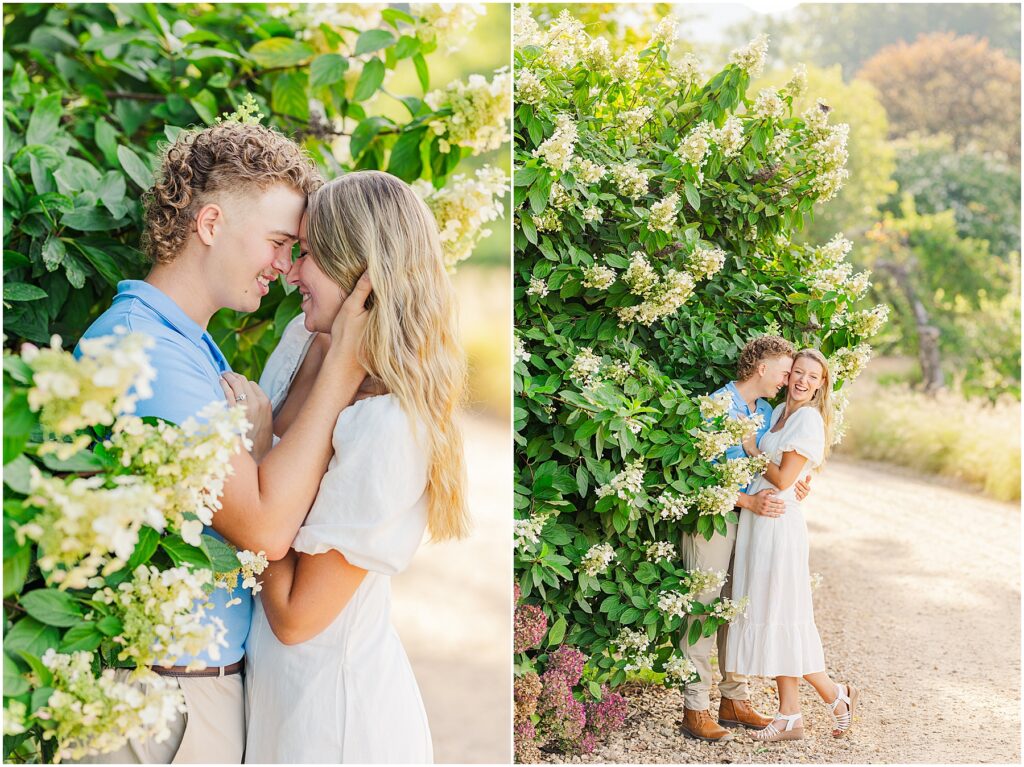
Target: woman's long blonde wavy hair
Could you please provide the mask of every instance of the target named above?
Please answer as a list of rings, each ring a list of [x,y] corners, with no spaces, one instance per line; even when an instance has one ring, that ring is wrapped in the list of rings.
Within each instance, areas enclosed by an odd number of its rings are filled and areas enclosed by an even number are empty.
[[[462,436],[456,420],[466,387],[466,361],[458,340],[453,290],[444,263],[436,222],[428,208],[405,182],[380,171],[357,171],[332,180],[309,196],[307,234],[310,254],[322,271],[346,293],[350,293],[364,270],[370,275],[373,302],[363,343],[363,363],[369,374],[378,378],[398,400],[421,441],[425,430],[428,455],[428,529],[433,541],[464,537],[469,529],[465,495],[465,468]]]
[[[833,383],[828,361],[819,350],[812,348],[806,348],[797,352],[794,357],[794,363],[802,357],[816,361],[822,366],[823,372],[822,384],[811,400],[806,406],[816,407],[823,420],[825,435],[825,444],[822,465],[829,456],[831,451],[835,412],[832,397]]]

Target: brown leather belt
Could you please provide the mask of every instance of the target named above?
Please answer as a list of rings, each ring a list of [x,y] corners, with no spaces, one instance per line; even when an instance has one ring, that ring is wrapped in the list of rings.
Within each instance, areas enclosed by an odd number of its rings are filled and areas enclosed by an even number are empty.
[[[221,667],[206,668],[201,670],[188,670],[186,666],[179,666],[165,667],[155,666],[151,667],[154,672],[162,676],[173,677],[222,677],[241,673],[244,669],[244,657],[243,659],[229,665]]]

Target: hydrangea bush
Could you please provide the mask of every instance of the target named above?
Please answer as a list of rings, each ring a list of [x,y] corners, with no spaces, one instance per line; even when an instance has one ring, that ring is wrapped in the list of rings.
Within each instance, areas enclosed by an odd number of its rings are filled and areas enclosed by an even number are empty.
[[[866,340],[885,321],[884,308],[855,310],[870,283],[845,260],[851,244],[840,235],[818,247],[790,241],[816,204],[830,200],[845,180],[847,125],[830,125],[825,102],[796,115],[791,102],[805,87],[800,67],[784,87],[747,94],[748,83],[763,67],[768,41],[762,36],[734,53],[721,72],[703,73],[695,57],[674,52],[675,25],[666,18],[641,48],[613,56],[608,40],[591,36],[568,11],[543,25],[522,8],[515,11],[515,440],[515,562],[520,613],[530,616],[515,644],[517,679],[544,678],[566,645],[582,653],[583,665],[572,697],[591,706],[634,673],[682,686],[695,671],[678,646],[710,634],[745,608],[726,599],[701,599],[726,574],[682,569],[678,556],[682,534],[721,535],[732,521],[738,489],[764,466],[754,459],[719,461],[723,451],[757,426],[753,419],[728,420],[724,400],[706,395],[732,378],[741,347],[756,334],[779,333],[800,346],[816,346],[829,356],[840,396],[871,355]],[[516,723],[517,759],[531,762],[538,744],[565,750],[582,748],[578,725],[549,737],[541,699]],[[559,688],[551,710],[573,708]],[[523,699],[530,702],[535,683],[519,681]]]

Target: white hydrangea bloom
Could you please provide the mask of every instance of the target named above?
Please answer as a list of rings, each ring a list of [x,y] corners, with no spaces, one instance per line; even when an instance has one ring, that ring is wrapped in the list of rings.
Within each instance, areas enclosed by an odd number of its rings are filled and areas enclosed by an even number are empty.
[[[732,401],[732,397],[728,391],[723,391],[713,395],[703,395],[698,397],[698,405],[701,416],[706,420],[712,420],[728,415],[729,409]]]
[[[783,118],[786,114],[786,105],[780,97],[778,91],[773,88],[764,88],[759,92],[752,108],[753,115],[759,119],[770,120]]]
[[[530,13],[530,7],[524,4],[514,5],[512,10],[513,16],[513,40],[514,48],[518,50],[531,45],[540,45],[543,40],[543,34],[539,26]]]
[[[437,117],[428,124],[437,136],[444,136],[444,142],[468,148],[475,155],[496,149],[510,140],[509,118],[512,108],[512,77],[505,68],[496,71],[490,82],[481,74],[471,74],[466,82],[458,80],[451,82],[442,90],[435,90],[425,95],[424,100],[432,110],[437,111],[447,107],[453,111],[451,115]]]
[[[671,50],[678,36],[678,28],[675,19],[670,16],[666,16],[660,20],[655,29],[649,44],[652,48],[662,44],[668,49]]]
[[[588,575],[595,576],[607,569],[616,558],[615,552],[612,546],[608,543],[594,544],[587,552],[582,559],[579,566],[579,571]]]
[[[606,168],[586,158],[578,158],[575,163],[575,175],[578,180],[590,184],[599,182],[603,177],[606,171]]]
[[[686,683],[692,680],[697,673],[696,667],[692,660],[686,657],[678,655],[673,655],[665,664],[665,671],[671,682],[678,686]]]
[[[660,506],[659,517],[664,520],[677,521],[683,518],[687,513],[686,499],[667,491],[662,494],[658,500],[658,505]]]
[[[758,77],[762,72],[766,60],[769,41],[769,36],[765,34],[760,34],[744,46],[731,52],[730,57],[730,63],[737,65],[747,73],[750,78]]]
[[[834,317],[834,326],[839,327],[847,327],[855,334],[865,338],[876,335],[888,320],[890,309],[888,305],[880,304],[871,309],[850,313],[842,314]]]
[[[685,617],[692,606],[693,601],[691,596],[675,591],[666,591],[659,594],[657,605],[660,612],[667,617]]]
[[[690,596],[696,599],[709,592],[719,593],[727,579],[726,571],[695,569],[688,572],[683,581],[689,590]]]
[[[482,3],[455,2],[445,3],[410,3],[409,8],[412,15],[418,17],[422,21],[417,27],[417,36],[425,42],[437,42],[444,45],[448,52],[458,51],[470,37],[470,33],[476,26],[477,18],[486,14],[486,6]]]
[[[617,275],[615,271],[606,265],[596,264],[583,269],[583,278],[582,283],[585,287],[606,290],[615,282]]]
[[[599,72],[603,72],[607,70],[611,67],[613,58],[608,40],[602,37],[597,37],[590,41],[582,55],[584,62],[590,71]]]
[[[743,123],[737,116],[729,116],[721,127],[713,131],[712,136],[713,143],[717,145],[724,157],[729,158],[736,156],[744,146],[745,140]]]
[[[626,627],[623,627],[612,643],[618,652],[624,655],[646,652],[650,645],[650,641],[645,632],[632,630]]]
[[[724,250],[718,247],[708,247],[700,244],[691,254],[688,264],[690,272],[695,280],[710,278],[721,270],[724,266],[727,254]]]
[[[724,453],[727,449],[736,443],[732,435],[729,431],[702,431],[695,435],[694,439],[700,455],[703,460],[708,461],[713,460]]]
[[[590,40],[585,32],[583,23],[577,19],[567,10],[563,10],[550,26],[541,43],[543,47],[542,59],[553,70],[564,70],[571,69],[580,59]]]
[[[677,546],[667,541],[657,541],[648,545],[645,552],[645,558],[651,562],[657,562],[663,560],[671,562],[678,557]]]
[[[648,191],[649,179],[643,171],[639,170],[635,163],[612,165],[611,174],[620,194],[633,199],[643,197]]]
[[[702,79],[703,75],[699,58],[695,55],[691,53],[686,53],[677,61],[670,65],[670,75],[682,88],[698,82]]]
[[[546,515],[539,514],[525,519],[518,519],[514,520],[514,529],[515,547],[521,551],[524,551],[531,546],[539,542],[542,529],[547,519]]]
[[[633,294],[643,297],[647,297],[659,283],[659,278],[644,254],[638,251],[632,254],[629,265],[623,275],[623,280]]]
[[[598,497],[613,495],[632,504],[638,495],[643,492],[644,468],[643,459],[638,459],[627,464],[625,469],[614,476],[609,483],[599,486],[597,490]]]
[[[524,340],[518,335],[515,336],[514,355],[514,363],[525,362],[529,362],[532,357],[530,353],[526,351]]]
[[[698,509],[701,516],[723,516],[734,509],[738,496],[738,490],[734,487],[729,488],[716,486],[701,487],[695,495],[693,501],[694,506]]]
[[[558,215],[558,211],[553,207],[548,207],[539,215],[532,215],[533,222],[538,232],[550,231],[553,232],[562,230],[562,223]],[[544,295],[547,294],[545,290]]]
[[[673,192],[662,200],[652,205],[649,222],[649,226],[652,230],[656,230],[670,233],[673,231],[676,220],[677,211],[680,199],[678,194]]]
[[[738,615],[745,614],[749,603],[749,597],[745,596],[739,600],[735,601],[729,598],[723,598],[713,605],[710,614],[712,616],[731,623]]]
[[[583,211],[583,220],[589,223],[599,223],[603,222],[603,211],[596,205],[587,206]]]
[[[654,113],[651,107],[643,106],[633,110],[629,110],[618,113],[617,117],[623,129],[629,133],[634,133],[648,123],[651,119]]]
[[[605,376],[619,385],[623,385],[626,381],[634,372],[629,363],[624,361],[613,363],[605,372]]]
[[[540,103],[544,98],[547,91],[540,78],[532,71],[528,69],[522,69],[517,73],[516,86],[516,102],[520,103],[534,105]]]
[[[792,78],[783,86],[783,92],[791,96],[795,99],[802,95],[806,92],[808,83],[807,78],[807,70],[805,64],[799,64],[794,68]]]
[[[632,51],[627,51],[615,61],[612,70],[613,77],[624,82],[631,82],[637,79],[639,75],[639,62],[636,52]]]
[[[593,386],[597,381],[597,376],[601,367],[601,357],[593,353],[591,347],[582,347],[578,352],[569,370],[569,376],[585,387]]]
[[[569,170],[572,162],[575,143],[578,137],[578,131],[576,125],[568,115],[560,115],[556,120],[556,128],[552,135],[538,146],[533,152],[533,156],[541,158],[545,165],[554,170],[565,172]]]
[[[829,369],[834,378],[849,382],[858,377],[872,357],[872,349],[868,344],[862,343],[855,347],[838,349],[829,359]]]
[[[247,550],[240,550],[236,552],[236,557],[239,563],[239,567],[231,571],[216,574],[215,588],[226,588],[229,592],[233,592],[234,584],[241,578],[241,587],[250,591],[255,597],[262,589],[261,583],[257,581],[256,576],[261,575],[269,565],[269,561],[266,556],[264,551],[254,552]],[[231,600],[239,604],[241,599]]]
[[[526,292],[529,295],[534,295],[542,298],[548,295],[549,289],[545,280],[537,277],[531,277],[528,288]]]

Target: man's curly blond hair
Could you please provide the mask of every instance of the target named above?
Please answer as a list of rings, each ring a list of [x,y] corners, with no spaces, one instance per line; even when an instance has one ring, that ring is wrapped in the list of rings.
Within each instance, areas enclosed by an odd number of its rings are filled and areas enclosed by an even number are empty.
[[[745,381],[755,374],[760,363],[768,359],[783,357],[793,357],[796,352],[795,346],[787,340],[779,336],[765,335],[752,340],[745,345],[741,353],[737,370],[737,380]]]
[[[284,183],[307,195],[321,186],[323,179],[308,154],[297,144],[280,133],[260,125],[226,122],[200,130],[183,131],[164,153],[156,184],[144,195],[145,215],[142,245],[148,256],[156,263],[169,263],[181,252],[191,232],[196,212],[218,194],[235,194],[253,190],[264,191],[276,184]]]

